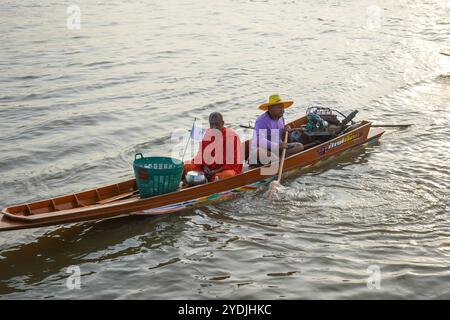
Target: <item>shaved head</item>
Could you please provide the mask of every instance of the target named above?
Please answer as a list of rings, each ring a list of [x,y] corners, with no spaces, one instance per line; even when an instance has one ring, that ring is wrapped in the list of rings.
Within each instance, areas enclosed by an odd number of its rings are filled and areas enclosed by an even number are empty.
[[[223,121],[223,117],[221,113],[217,112],[212,112],[209,116],[209,122],[214,121]]]
[[[218,112],[212,112],[209,116],[209,120],[210,128],[212,128],[222,130],[224,123],[222,114]]]

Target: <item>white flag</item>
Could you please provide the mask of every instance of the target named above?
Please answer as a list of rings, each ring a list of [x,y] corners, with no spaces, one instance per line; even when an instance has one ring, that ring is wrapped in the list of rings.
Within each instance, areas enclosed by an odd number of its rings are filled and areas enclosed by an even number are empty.
[[[204,135],[206,131],[205,129],[198,127],[195,126],[195,124],[192,128],[191,133],[191,139],[195,141],[200,141],[202,140]]]

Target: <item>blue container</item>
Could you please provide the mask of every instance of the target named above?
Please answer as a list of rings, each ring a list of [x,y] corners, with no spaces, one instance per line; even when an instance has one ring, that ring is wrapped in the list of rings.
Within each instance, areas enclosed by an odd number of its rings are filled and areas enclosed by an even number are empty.
[[[179,189],[184,166],[183,161],[174,158],[166,157],[145,157],[140,153],[136,153],[133,167],[141,199],[162,194],[173,192]]]

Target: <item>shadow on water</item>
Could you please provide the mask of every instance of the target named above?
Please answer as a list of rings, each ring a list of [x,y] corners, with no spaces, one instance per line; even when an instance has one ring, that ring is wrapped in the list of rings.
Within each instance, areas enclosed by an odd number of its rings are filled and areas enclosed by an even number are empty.
[[[187,216],[192,215],[192,211],[186,211],[181,214],[149,217],[141,216],[133,216],[104,220],[98,222],[69,225],[49,232],[39,237],[33,242],[10,247],[0,253],[0,294],[7,294],[21,289],[9,287],[17,276],[27,285],[34,285],[72,265],[80,265],[84,263],[99,263],[109,260],[116,260],[122,257],[136,254],[165,246],[173,246],[183,231]]]

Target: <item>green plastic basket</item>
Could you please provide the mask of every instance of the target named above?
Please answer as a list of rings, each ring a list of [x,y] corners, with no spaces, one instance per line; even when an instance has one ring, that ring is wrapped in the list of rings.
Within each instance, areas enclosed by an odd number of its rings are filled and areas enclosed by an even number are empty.
[[[174,158],[166,157],[145,157],[140,153],[136,153],[133,165],[135,176],[141,199],[162,194],[173,192],[179,189],[184,166],[183,161]]]

